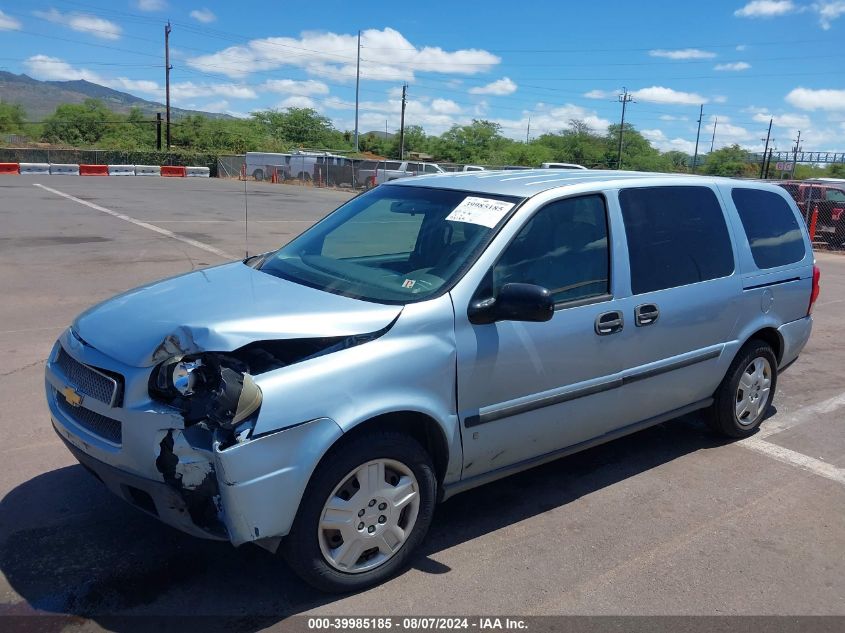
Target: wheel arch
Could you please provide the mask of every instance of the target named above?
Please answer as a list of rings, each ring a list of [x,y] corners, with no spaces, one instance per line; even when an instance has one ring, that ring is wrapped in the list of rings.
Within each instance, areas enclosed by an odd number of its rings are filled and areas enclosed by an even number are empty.
[[[328,448],[317,467],[335,451],[341,448],[346,443],[368,433],[382,431],[396,431],[406,434],[416,440],[431,456],[438,482],[441,486],[447,471],[450,453],[448,441],[442,425],[435,419],[428,414],[412,410],[398,410],[380,414],[361,421],[347,431]]]
[[[758,329],[745,339],[737,352],[739,355],[739,351],[753,339],[761,340],[771,346],[779,365],[783,357],[784,345],[783,338],[776,328],[772,326],[767,326]]]

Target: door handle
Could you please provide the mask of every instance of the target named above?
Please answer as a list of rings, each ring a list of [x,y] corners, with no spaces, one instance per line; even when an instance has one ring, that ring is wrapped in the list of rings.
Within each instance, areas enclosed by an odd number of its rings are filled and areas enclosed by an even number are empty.
[[[635,324],[637,327],[641,327],[653,324],[659,319],[659,308],[654,304],[643,304],[635,307]]]
[[[621,311],[611,311],[600,314],[595,321],[595,333],[601,336],[612,334],[621,331],[624,326],[624,318]]]

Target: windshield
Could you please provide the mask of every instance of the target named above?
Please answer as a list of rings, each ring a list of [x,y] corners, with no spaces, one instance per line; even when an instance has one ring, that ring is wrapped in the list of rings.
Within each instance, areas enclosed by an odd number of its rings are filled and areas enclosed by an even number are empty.
[[[268,258],[259,268],[264,272],[325,291],[375,302],[404,304],[424,300],[451,286],[476,258],[521,198],[412,186],[380,186],[351,200]]]

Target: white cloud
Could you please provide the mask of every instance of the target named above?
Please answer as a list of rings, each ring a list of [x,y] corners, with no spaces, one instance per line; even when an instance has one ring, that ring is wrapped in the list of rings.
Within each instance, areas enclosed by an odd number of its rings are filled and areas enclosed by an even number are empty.
[[[660,49],[650,50],[649,55],[653,57],[659,57],[678,60],[701,59],[711,59],[717,57],[716,53],[694,48],[686,48],[688,49],[668,50]]]
[[[742,52],[748,49],[748,45],[742,44],[741,45],[737,45],[735,48],[736,51]]]
[[[763,124],[767,124],[771,118],[774,126],[790,129],[808,129],[811,125],[811,121],[806,115],[790,113],[786,113],[777,115],[773,115],[767,112],[759,112],[753,115],[753,120]]]
[[[717,148],[735,144],[748,147],[750,145],[755,146],[759,141],[756,133],[753,133],[744,127],[731,123],[730,117],[719,113],[716,130]],[[708,118],[711,124],[715,121],[718,115],[712,115]]]
[[[221,100],[215,102],[209,103],[199,108],[203,111],[210,112],[214,112],[218,113],[227,112],[229,108],[229,102],[226,100]]]
[[[75,31],[88,33],[99,38],[109,40],[118,40],[122,32],[121,27],[115,23],[92,15],[79,13],[62,13],[54,8],[48,11],[38,11],[32,12],[35,16],[52,23],[63,25]]]
[[[161,11],[167,8],[167,4],[166,0],[136,0],[135,4],[137,8],[143,11],[153,12],[157,11]]]
[[[195,9],[190,12],[190,17],[201,23],[206,24],[212,23],[217,20],[217,16],[208,8],[204,8],[200,9]]]
[[[516,119],[495,119],[495,122],[501,125],[503,134],[511,138],[524,140],[530,117],[531,133],[533,137],[549,132],[558,132],[566,126],[570,120],[575,119],[583,121],[591,128],[599,132],[604,132],[610,124],[609,120],[599,117],[596,112],[573,104],[567,104],[550,108],[539,102],[532,111],[525,111],[521,117]]]
[[[317,94],[321,95],[325,95],[329,94],[329,88],[325,83],[314,80],[307,80],[301,81],[286,79],[272,79],[264,82],[259,88],[263,91],[286,94],[295,94],[304,96]]]
[[[664,114],[657,117],[661,120],[666,121],[687,121],[690,119],[685,116],[677,116]]]
[[[258,96],[255,90],[248,86],[229,83],[214,84],[204,83],[198,84],[189,81],[187,82],[179,82],[171,84],[171,96],[175,99],[189,99],[204,96],[216,95],[233,99],[254,99]]]
[[[610,91],[606,91],[595,89],[584,94],[584,97],[592,99],[607,99],[616,96],[616,93]]]
[[[118,90],[125,91],[135,94],[140,93],[159,100],[164,99],[164,88],[155,81],[133,79],[125,77],[110,78],[84,68],[76,68],[62,59],[43,55],[35,55],[25,61],[24,66],[28,73],[36,78],[44,80],[75,80],[80,79]],[[230,99],[255,99],[258,95],[251,87],[229,83],[210,83],[176,82],[171,85],[171,96],[174,102],[180,105],[188,105],[188,100],[199,97],[218,96]]]
[[[790,0],[754,0],[734,12],[734,15],[738,17],[755,18],[767,18],[785,15],[795,11],[799,8]]]
[[[517,89],[517,84],[507,77],[503,77],[484,86],[481,86],[470,88],[468,92],[472,94],[494,95],[499,96],[513,94]]]
[[[252,40],[242,45],[232,46],[212,54],[189,58],[188,65],[204,72],[223,74],[235,78],[245,77],[253,72],[271,70],[286,66],[300,67],[310,74],[345,81],[353,81],[356,71],[357,35],[326,32],[302,32],[299,38],[273,37]],[[445,51],[438,47],[414,45],[395,29],[386,28],[382,30],[368,29],[362,32],[361,73],[363,79],[390,81],[414,81],[414,72],[427,72],[470,75],[489,71],[502,60],[486,50],[472,49]]]
[[[459,114],[463,109],[455,102],[448,99],[436,98],[431,102],[430,107],[432,112],[440,114]]]
[[[718,103],[721,104],[725,103],[729,100],[726,96],[722,95],[715,95],[712,99],[714,103]]]
[[[696,93],[677,91],[673,89],[660,86],[654,86],[637,90],[631,92],[636,100],[645,102],[684,105],[696,105],[708,103],[708,99]]]
[[[845,90],[837,89],[811,89],[800,87],[791,91],[785,98],[787,102],[794,106],[804,110],[845,110]]]
[[[21,22],[17,19],[4,13],[1,9],[0,12],[0,31],[7,30],[20,30],[22,26]]]
[[[827,30],[831,28],[831,23],[845,13],[845,1],[840,0],[813,3],[812,8],[818,13],[821,28]]]
[[[282,109],[287,108],[315,108],[316,104],[310,97],[299,95],[293,95],[288,97],[278,104],[277,107]]]
[[[740,62],[734,62],[718,64],[714,66],[714,70],[719,71],[743,71],[752,68],[750,64],[741,60]]]

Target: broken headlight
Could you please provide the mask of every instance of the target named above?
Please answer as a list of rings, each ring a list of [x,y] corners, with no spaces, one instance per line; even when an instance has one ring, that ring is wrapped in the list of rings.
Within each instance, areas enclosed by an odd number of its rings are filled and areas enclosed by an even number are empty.
[[[259,409],[262,401],[262,394],[245,364],[235,359],[216,354],[207,353],[195,355],[173,357],[158,365],[153,371],[150,378],[150,393],[153,398],[181,409],[187,426],[207,420],[212,426],[231,430],[248,418]]]

